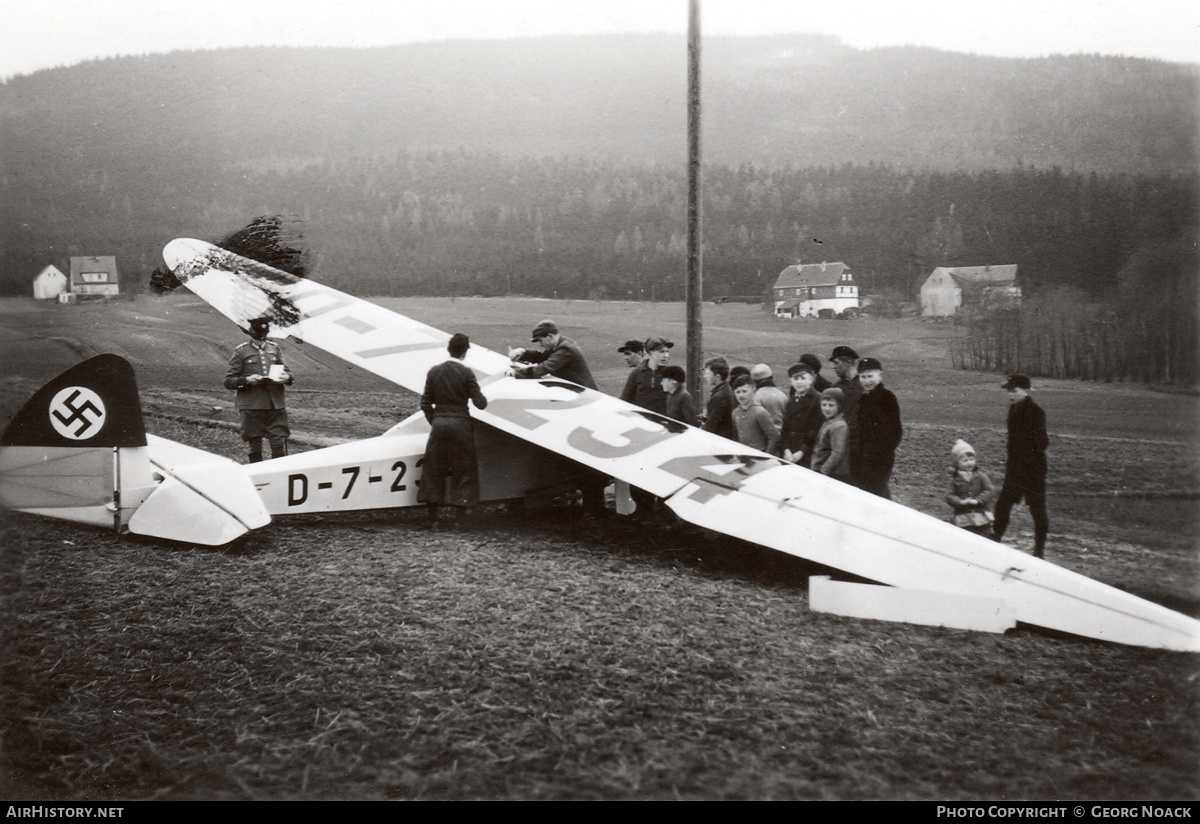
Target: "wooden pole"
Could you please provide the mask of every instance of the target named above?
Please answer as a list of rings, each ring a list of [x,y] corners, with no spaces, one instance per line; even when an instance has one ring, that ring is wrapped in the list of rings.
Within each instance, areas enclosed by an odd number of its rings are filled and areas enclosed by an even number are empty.
[[[685,296],[686,301],[687,389],[699,401],[701,383],[700,378],[703,362],[702,325],[701,316],[702,276],[701,186],[700,167],[700,21],[699,0],[689,0],[688,74],[688,255]]]

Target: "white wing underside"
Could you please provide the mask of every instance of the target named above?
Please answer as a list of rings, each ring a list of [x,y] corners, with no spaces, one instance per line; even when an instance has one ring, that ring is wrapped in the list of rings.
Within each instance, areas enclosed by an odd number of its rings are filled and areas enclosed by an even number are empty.
[[[888,585],[1003,599],[1025,623],[1114,642],[1200,652],[1200,622],[941,521],[715,435],[642,410],[603,393],[558,380],[519,380],[505,375],[509,359],[473,344],[465,361],[476,373],[490,403],[485,411],[472,410],[475,419],[662,498],[683,520]],[[423,391],[427,370],[446,359],[447,333],[316,283],[293,277],[197,240],[175,240],[163,252],[167,263],[190,289],[243,328],[254,317],[270,317],[276,334],[290,335],[415,392]]]

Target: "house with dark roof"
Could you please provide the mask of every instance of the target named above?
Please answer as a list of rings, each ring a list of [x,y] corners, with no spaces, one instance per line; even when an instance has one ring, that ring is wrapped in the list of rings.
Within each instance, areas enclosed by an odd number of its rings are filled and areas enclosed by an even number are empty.
[[[78,296],[88,298],[106,298],[120,295],[120,281],[115,256],[77,256],[70,258],[70,292]]]
[[[1021,288],[1016,285],[1017,264],[967,267],[937,267],[920,287],[920,303],[922,315],[936,317],[953,315],[962,307],[980,307],[1021,299]]]
[[[811,264],[797,264],[786,267],[779,275],[772,291],[775,315],[782,317],[820,317],[824,309],[826,315],[836,316],[850,309],[855,310],[859,308],[858,287],[847,264],[840,262],[823,262]]]

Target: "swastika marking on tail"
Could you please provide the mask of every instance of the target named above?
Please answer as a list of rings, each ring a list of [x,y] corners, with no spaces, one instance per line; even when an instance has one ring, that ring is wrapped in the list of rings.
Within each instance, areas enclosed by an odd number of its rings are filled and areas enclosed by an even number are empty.
[[[61,435],[72,440],[86,440],[96,435],[103,427],[106,416],[105,406],[99,395],[87,387],[67,387],[55,394],[49,406],[50,421],[54,429]]]

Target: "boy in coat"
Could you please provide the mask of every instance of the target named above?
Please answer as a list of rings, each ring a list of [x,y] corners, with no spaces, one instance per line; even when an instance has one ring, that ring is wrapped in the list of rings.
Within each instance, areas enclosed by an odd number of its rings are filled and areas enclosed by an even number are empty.
[[[893,468],[895,451],[902,438],[900,411],[895,395],[883,385],[882,367],[878,359],[867,357],[858,362],[858,379],[864,390],[858,401],[857,418],[857,451],[852,453],[852,471],[857,485],[862,489],[887,499],[891,498],[889,483]]]
[[[995,509],[994,539],[1001,541],[1007,528],[1012,506],[1024,498],[1029,508],[1033,520],[1035,537],[1034,556],[1042,559],[1048,532],[1048,518],[1046,506],[1045,487],[1047,468],[1046,451],[1049,443],[1044,410],[1030,397],[1031,381],[1027,375],[1013,373],[1001,387],[1007,391],[1010,405],[1007,420],[1007,458],[1005,476]]]

